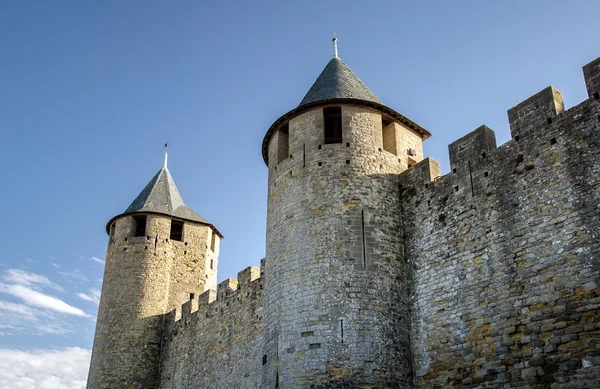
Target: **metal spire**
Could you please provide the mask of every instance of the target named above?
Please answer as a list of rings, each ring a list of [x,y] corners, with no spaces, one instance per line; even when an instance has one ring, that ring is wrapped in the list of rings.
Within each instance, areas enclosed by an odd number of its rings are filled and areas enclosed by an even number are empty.
[[[337,40],[337,36],[336,38],[334,33],[334,36],[332,40],[333,44],[333,57],[335,58],[339,58],[338,55]]]
[[[170,144],[170,142],[166,142],[164,146],[165,150],[164,164],[164,168],[167,169],[168,152],[167,151],[168,147]]]

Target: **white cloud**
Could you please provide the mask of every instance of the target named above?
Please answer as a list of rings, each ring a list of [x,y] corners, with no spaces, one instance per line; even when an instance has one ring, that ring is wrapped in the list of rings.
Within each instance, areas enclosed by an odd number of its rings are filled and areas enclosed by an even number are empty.
[[[33,312],[32,308],[22,304],[18,304],[6,301],[0,300],[0,310],[8,311],[22,314],[32,316]]]
[[[60,350],[42,349],[28,351],[0,348],[0,388],[27,389],[85,389],[91,354],[91,350],[74,347]]]
[[[23,270],[17,269],[8,269],[3,277],[5,281],[16,284],[27,286],[32,286],[37,285],[45,287],[49,287],[62,292],[63,288],[49,280],[47,277],[43,276],[33,273],[29,273]]]
[[[90,317],[90,316],[78,308],[72,306],[59,299],[39,292],[21,285],[13,285],[0,283],[0,293],[8,294],[20,299],[30,306],[46,309],[70,315],[82,317]]]
[[[100,290],[93,288],[89,290],[89,294],[79,293],[77,293],[77,296],[83,300],[97,304],[99,304],[100,296]]]
[[[105,264],[105,260],[102,259],[94,256],[93,256],[89,259],[91,260],[98,263],[103,265]]]
[[[26,305],[0,300],[0,336],[14,336],[20,334],[30,336],[35,336],[49,334],[64,334],[72,331],[72,327],[77,327],[79,323],[68,320],[62,315],[58,315],[51,311],[37,309]]]
[[[84,283],[85,283],[89,281],[87,277],[78,269],[72,272],[59,272],[60,275],[69,280],[73,282]]]

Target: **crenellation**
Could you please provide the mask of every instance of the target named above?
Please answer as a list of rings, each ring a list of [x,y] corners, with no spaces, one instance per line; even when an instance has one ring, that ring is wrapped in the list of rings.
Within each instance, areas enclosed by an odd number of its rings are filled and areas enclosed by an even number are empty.
[[[216,283],[220,234],[201,218],[184,223],[183,236],[169,235],[173,214],[136,212],[148,216],[146,236],[139,236],[132,213],[113,218],[107,227],[110,236],[89,385],[90,389],[138,388],[298,388],[532,387],[583,388],[600,387],[600,244],[600,105],[596,99],[600,58],[583,67],[590,98],[564,112],[561,94],[551,86],[507,111],[513,139],[497,147],[494,131],[483,125],[448,145],[451,171],[441,177],[439,162],[422,156],[422,143],[428,132],[366,94],[367,101],[355,98],[327,98],[298,108],[279,118],[265,136],[263,156],[268,163],[267,255],[259,264],[240,271],[237,278]],[[323,108],[340,107],[342,139],[326,145]],[[342,87],[362,85],[356,77]],[[340,65],[335,58],[327,67]]]
[[[404,250],[407,261],[413,264],[412,275],[413,294],[412,343],[418,387],[436,385],[451,387],[477,385],[481,387],[524,386],[545,382],[570,383],[575,387],[595,387],[598,383],[598,363],[592,361],[598,348],[586,339],[599,328],[588,319],[597,316],[598,283],[600,267],[590,265],[600,254],[598,245],[592,244],[591,231],[600,231],[599,193],[596,189],[600,180],[600,151],[596,142],[600,128],[596,119],[600,110],[595,102],[587,100],[547,122],[530,123],[529,136],[511,140],[494,150],[496,142],[477,142],[489,145],[490,155],[473,167],[480,171],[484,190],[470,195],[461,190],[465,180],[460,168],[467,161],[476,159],[478,153],[471,143],[481,128],[450,145],[452,171],[423,190],[423,178],[410,169],[399,176],[403,192],[418,195],[405,196],[403,211]],[[460,145],[471,152],[461,162]]]
[[[238,289],[244,288],[261,277],[261,270],[259,267],[251,266],[238,273]]]
[[[561,93],[553,86],[549,86],[521,103],[508,110],[508,114],[509,122],[512,138],[517,141],[526,136],[536,136],[531,132],[543,130],[547,124],[551,124],[555,117],[564,112],[564,105]]]
[[[583,71],[586,87],[588,94],[589,98],[595,100],[600,100],[600,58],[597,59],[587,64],[583,67]]]

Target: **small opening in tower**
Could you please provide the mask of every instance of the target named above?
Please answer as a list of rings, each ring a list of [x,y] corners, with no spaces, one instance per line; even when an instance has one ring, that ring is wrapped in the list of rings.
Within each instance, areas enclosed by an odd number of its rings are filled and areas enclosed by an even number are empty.
[[[514,139],[517,143],[520,139],[520,138],[518,135],[514,137]]]
[[[215,232],[211,230],[211,240],[210,247],[211,251],[215,252],[216,236]],[[212,266],[211,267],[212,269]]]
[[[189,293],[189,299],[190,301],[194,299],[195,296],[194,293]]]
[[[552,146],[553,145],[557,143],[556,138],[551,138],[550,142]]]
[[[548,125],[552,124],[552,118],[547,118],[547,123]]]
[[[142,237],[146,235],[146,230],[147,216],[145,215],[136,215],[133,217],[136,224],[135,229],[135,237]]]
[[[342,122],[341,107],[332,107],[323,109],[324,123],[324,130],[325,136],[324,143],[327,144],[338,143],[342,143]]]
[[[183,230],[184,222],[182,221],[176,220],[172,220],[171,222],[170,239],[173,240],[178,241],[182,241],[183,235]]]
[[[484,160],[486,157],[486,153],[485,152],[481,154],[481,156]]]
[[[286,123],[280,127],[278,131],[277,153],[278,157],[278,164],[286,159],[291,157],[289,154],[289,125],[290,124]]]
[[[600,92],[595,92],[593,95],[594,99],[600,99]]]
[[[212,258],[210,261],[210,269],[213,270],[214,268],[214,261]]]
[[[484,172],[484,177],[488,177],[489,176],[489,172]]]

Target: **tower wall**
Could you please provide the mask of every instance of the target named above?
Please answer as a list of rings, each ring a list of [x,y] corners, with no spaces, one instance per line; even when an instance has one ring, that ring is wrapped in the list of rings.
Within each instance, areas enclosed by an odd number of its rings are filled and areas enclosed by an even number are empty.
[[[208,257],[207,244],[210,227],[195,223],[185,222],[182,242],[170,239],[171,216],[148,214],[147,218],[145,236],[135,237],[136,222],[133,216],[127,215],[117,219],[109,240],[91,364],[87,388],[158,388],[160,350],[163,331],[164,314],[188,300],[191,292],[198,296],[209,285],[216,283],[216,263],[214,271],[204,272]]]
[[[263,388],[281,388],[338,387],[355,387],[362,384],[381,384],[395,387],[409,385],[411,372],[408,332],[408,314],[405,269],[401,248],[397,173],[404,169],[401,158],[383,149],[382,117],[378,112],[366,108],[342,106],[342,143],[324,144],[323,112],[320,108],[303,113],[289,121],[289,157],[278,163],[281,144],[274,135],[269,146],[269,190],[265,276],[265,351],[263,357]]]

